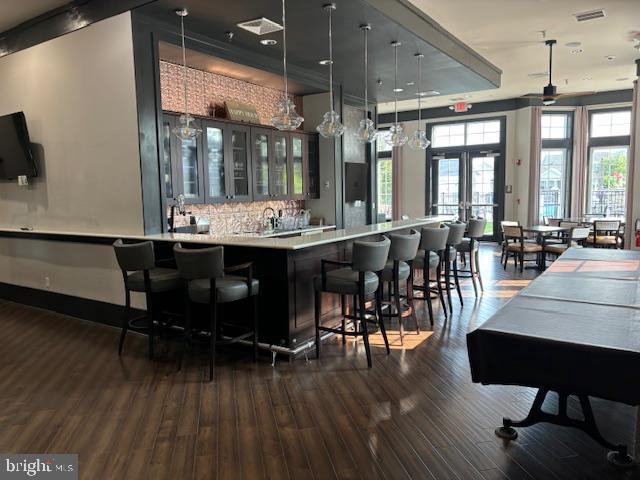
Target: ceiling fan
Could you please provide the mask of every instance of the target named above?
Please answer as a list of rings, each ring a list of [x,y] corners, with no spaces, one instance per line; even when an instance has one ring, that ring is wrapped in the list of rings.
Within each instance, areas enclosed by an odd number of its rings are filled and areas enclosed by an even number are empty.
[[[534,95],[536,94],[525,95],[521,98],[534,98],[541,99],[543,104],[547,106],[555,103],[559,99],[593,94],[597,92],[585,92],[563,93],[557,93],[557,87],[552,84],[552,52],[553,46],[557,43],[556,40],[546,40],[545,45],[549,46],[549,83],[543,89],[542,95]]]

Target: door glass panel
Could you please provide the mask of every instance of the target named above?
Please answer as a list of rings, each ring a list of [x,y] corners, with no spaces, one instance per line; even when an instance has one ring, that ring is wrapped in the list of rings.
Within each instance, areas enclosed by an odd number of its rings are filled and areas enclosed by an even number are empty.
[[[247,145],[247,133],[244,131],[232,131],[232,144],[233,166],[233,195],[247,196],[249,193],[249,171]]]
[[[303,140],[298,137],[291,137],[292,144],[293,158],[292,157],[293,169],[293,194],[297,195],[301,195],[304,193],[303,186]]]
[[[274,168],[273,182],[274,194],[280,196],[287,195],[287,138],[283,136],[276,136],[275,145]]]
[[[493,216],[494,208],[494,187],[495,157],[481,156],[479,157],[472,157],[471,174],[471,216],[480,217],[486,219],[485,234],[489,235],[493,234],[493,226],[494,220]]]
[[[255,155],[254,156],[256,175],[256,183],[255,188],[256,194],[263,196],[267,196],[270,194],[269,183],[269,138],[267,134],[257,134],[255,138],[254,151]]]
[[[186,198],[195,198],[199,196],[197,158],[197,141],[194,137],[188,140],[181,140],[182,171],[183,177],[183,193]]]
[[[626,212],[626,192],[628,147],[602,147],[591,149],[590,161],[588,207],[588,214],[606,214],[612,216],[624,216]]]
[[[225,179],[224,153],[224,148],[223,133],[222,129],[213,127],[206,127],[207,149],[207,159],[208,171],[209,197],[224,197],[226,194]]]
[[[438,159],[438,182],[437,189],[438,195],[435,203],[438,205],[436,214],[458,215],[459,211],[459,192],[460,176],[459,165],[460,161],[459,158]]]
[[[539,214],[539,218],[549,217],[552,218],[563,218],[564,214],[564,206],[566,202],[566,149],[543,149],[541,153],[540,171]]]
[[[163,122],[163,144],[162,167],[162,173],[164,178],[166,198],[173,198],[172,172],[171,151],[171,126],[170,122]]]
[[[390,220],[392,217],[392,170],[393,166],[391,158],[379,158],[377,162],[377,209],[378,215],[384,215],[384,220]]]

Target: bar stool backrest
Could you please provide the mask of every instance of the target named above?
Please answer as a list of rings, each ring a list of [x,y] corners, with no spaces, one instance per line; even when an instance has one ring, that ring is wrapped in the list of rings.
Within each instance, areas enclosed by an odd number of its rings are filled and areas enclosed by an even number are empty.
[[[388,258],[391,242],[386,236],[383,240],[375,242],[356,241],[353,243],[352,258],[352,270],[360,272],[379,272],[384,269]]]
[[[486,226],[486,219],[470,219],[468,225],[467,234],[469,238],[476,239],[480,238],[484,235],[484,231]]]
[[[449,226],[449,231],[447,241],[447,245],[451,245],[453,246],[457,245],[462,242],[466,228],[466,223],[452,223],[447,226]]]
[[[388,257],[391,260],[406,261],[410,261],[415,259],[421,239],[420,233],[417,231],[412,229],[409,234],[389,234],[388,236],[391,242]]]
[[[223,246],[218,246],[199,249],[189,249],[183,248],[178,242],[173,249],[175,259],[180,275],[185,279],[189,280],[219,278],[224,276],[224,263]]]
[[[120,267],[123,272],[129,272],[147,270],[152,270],[155,266],[155,258],[152,240],[131,244],[125,244],[121,239],[117,239],[113,245],[117,261]]]
[[[419,247],[420,250],[439,252],[445,250],[449,233],[449,227],[440,228],[424,227],[421,230],[421,239]]]

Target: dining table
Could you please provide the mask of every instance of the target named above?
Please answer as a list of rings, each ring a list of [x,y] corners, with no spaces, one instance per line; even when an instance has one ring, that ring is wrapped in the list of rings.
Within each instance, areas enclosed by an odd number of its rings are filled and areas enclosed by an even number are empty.
[[[566,227],[542,225],[523,226],[523,232],[526,233],[534,234],[536,242],[544,247],[546,239],[551,235],[570,231],[570,227]],[[543,251],[542,253],[538,258],[537,265],[525,267],[531,269],[536,269],[543,271],[546,267],[546,257]]]

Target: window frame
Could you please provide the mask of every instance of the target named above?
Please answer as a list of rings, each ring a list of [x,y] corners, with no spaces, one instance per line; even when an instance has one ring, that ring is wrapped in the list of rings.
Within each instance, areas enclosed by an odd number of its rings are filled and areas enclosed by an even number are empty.
[[[590,214],[592,189],[592,152],[594,148],[627,148],[627,177],[625,183],[625,215],[626,209],[629,180],[629,159],[631,139],[631,134],[620,136],[596,137],[591,136],[592,123],[594,114],[624,111],[632,111],[632,106],[619,106],[617,107],[612,107],[593,109],[588,111],[588,133],[587,150],[586,169],[587,167],[584,206],[584,210],[586,214]]]
[[[571,211],[571,198],[572,194],[571,181],[573,173],[572,171],[573,147],[574,110],[542,110],[541,117],[545,115],[566,115],[566,129],[567,137],[562,139],[556,139],[552,138],[546,139],[542,139],[542,120],[540,123],[540,138],[541,138],[538,174],[538,191],[536,194],[538,197],[538,208],[540,211],[541,205],[540,191],[542,168],[542,154],[544,150],[565,150],[564,185],[565,185],[564,198],[562,201],[562,207],[563,217],[567,217],[567,213]]]
[[[381,160],[388,161],[392,161],[393,152],[391,146],[388,150],[378,151],[378,142],[384,142],[382,135],[378,135],[376,139],[376,144],[373,150],[375,154],[374,182],[375,192],[375,207],[374,211],[376,216],[376,224],[378,214],[383,213],[380,211],[379,194],[378,184],[379,180],[378,175],[378,162]],[[378,132],[388,132],[391,127],[383,127],[378,129]],[[385,218],[385,222],[390,219]],[[392,192],[392,199],[393,197],[393,191]],[[392,164],[392,170],[393,168],[393,162]],[[393,189],[393,183],[391,187]]]

